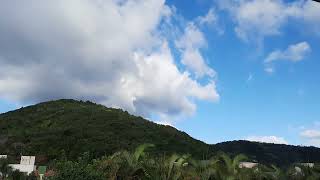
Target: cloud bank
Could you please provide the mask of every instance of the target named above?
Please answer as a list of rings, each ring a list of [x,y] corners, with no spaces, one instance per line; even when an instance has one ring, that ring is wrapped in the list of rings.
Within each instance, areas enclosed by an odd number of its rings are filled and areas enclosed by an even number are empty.
[[[270,143],[279,144],[288,144],[288,143],[283,137],[271,136],[250,136],[246,138],[246,140],[256,142]]]
[[[315,147],[320,147],[320,132],[319,128],[320,126],[318,125],[314,125],[316,126],[312,129],[304,129],[304,130],[300,132],[300,136],[305,139],[306,145],[317,146]]]
[[[183,56],[182,64],[186,65],[184,69],[178,69],[176,64],[177,60],[168,44],[168,40],[158,28],[160,24],[171,16],[172,10],[165,4],[164,0],[111,1],[91,0],[50,0],[46,1],[34,0],[27,1],[5,0],[1,3],[0,10],[0,97],[12,101],[33,103],[52,99],[65,98],[88,99],[109,106],[123,108],[133,113],[148,117],[154,114],[163,117],[174,117],[194,114],[196,107],[194,100],[218,101],[219,97],[213,78],[207,84],[199,83],[197,79],[192,78],[191,74],[196,74],[200,77],[208,76],[212,78],[215,71],[206,65],[199,50],[205,44],[201,32],[197,27],[187,26],[183,36],[187,40],[180,45]],[[209,21],[213,17],[208,17],[202,21]],[[190,65],[194,61],[196,66]],[[196,34],[196,39],[191,38]]]
[[[312,129],[308,129],[310,130],[305,130],[301,132],[301,136],[303,137],[310,138],[320,138],[320,131]]]

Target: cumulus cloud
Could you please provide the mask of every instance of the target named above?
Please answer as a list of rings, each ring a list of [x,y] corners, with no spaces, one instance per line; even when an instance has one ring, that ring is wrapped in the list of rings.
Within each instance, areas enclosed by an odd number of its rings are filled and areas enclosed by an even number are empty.
[[[285,22],[287,18],[286,7],[281,1],[277,0],[246,0],[242,1],[231,1],[227,3],[229,4],[224,3],[222,7],[230,12],[233,18],[236,23],[235,31],[239,38],[243,39],[243,40],[247,41],[253,38],[263,38],[264,36],[275,35],[279,34],[280,32],[281,25]]]
[[[193,80],[192,80],[187,72],[181,73],[174,63],[174,60],[168,47],[165,42],[158,52],[154,52],[152,55],[136,54],[135,61],[138,67],[139,71],[137,79],[133,79],[132,76],[127,78],[130,79],[127,84],[127,92],[131,92],[130,87],[137,88],[132,91],[138,99],[134,103],[139,107],[143,107],[143,111],[150,109],[159,109],[163,116],[169,114],[176,114],[183,110],[183,114],[192,114],[195,110],[196,106],[187,98],[192,97],[202,100],[208,100],[215,101],[220,97],[215,90],[215,83],[211,82],[204,86]]]
[[[231,15],[233,19],[236,24],[235,31],[238,37],[246,41],[252,40],[256,40],[261,41],[266,36],[273,36],[281,34],[281,28],[287,23],[289,19],[295,19],[300,20],[308,26],[314,32],[319,33],[320,25],[320,4],[312,1],[301,1],[293,2],[289,3],[282,0],[243,0],[239,1],[229,0],[220,0],[219,3],[220,8],[228,11]]]
[[[311,49],[310,45],[306,42],[302,42],[295,44],[291,45],[285,50],[284,51],[278,50],[274,51],[269,54],[265,60],[266,63],[279,60],[286,60],[295,62],[303,60],[307,53],[311,51]]]
[[[197,78],[201,78],[206,75],[212,78],[216,74],[214,70],[207,65],[200,51],[201,49],[206,47],[207,43],[202,32],[199,29],[194,23],[188,23],[188,24],[185,29],[183,34],[175,43],[176,45],[180,50],[182,54],[182,58],[181,62],[192,72],[194,72]]]
[[[185,115],[190,115],[197,109],[193,99],[216,101],[219,97],[213,80],[206,84],[201,84],[191,77],[189,73],[178,69],[167,42],[166,37],[160,35],[158,27],[161,22],[171,14],[170,8],[166,6],[164,0],[111,1],[89,0],[54,0],[44,1],[34,0],[28,1],[6,0],[1,3],[0,12],[0,97],[14,101],[30,103],[59,98],[89,99],[108,106],[119,107],[126,109],[133,113],[143,115],[147,117],[153,114],[166,117]],[[205,40],[195,41],[196,46],[191,48],[199,48]],[[204,74],[211,75],[210,71],[208,66]]]
[[[307,27],[308,28],[303,28],[304,31],[309,33],[310,32],[317,34],[315,35],[320,35],[320,3],[316,2],[311,0],[312,1],[305,1],[302,3],[298,3],[292,8],[290,14],[295,18],[299,20],[303,23],[303,25]]]
[[[271,136],[250,136],[246,138],[246,140],[256,142],[272,143],[277,144],[288,144],[288,143],[283,137]]]

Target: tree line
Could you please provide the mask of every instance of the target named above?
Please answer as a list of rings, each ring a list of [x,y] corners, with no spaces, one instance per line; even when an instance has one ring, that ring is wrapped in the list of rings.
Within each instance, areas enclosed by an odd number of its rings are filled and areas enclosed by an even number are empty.
[[[303,179],[312,180],[316,180],[320,179],[320,166],[316,164],[314,167],[305,166],[300,164],[294,164],[285,169],[281,169],[273,165],[267,165],[259,164],[252,168],[242,168],[238,165],[242,162],[249,160],[245,155],[241,154],[231,157],[226,154],[221,152],[210,158],[198,160],[191,157],[191,155],[181,155],[175,154],[167,155],[163,154],[155,156],[147,152],[156,146],[152,144],[144,144],[137,147],[134,151],[130,152],[125,150],[117,152],[109,156],[104,156],[98,159],[92,159],[89,153],[85,153],[76,160],[68,160],[63,152],[59,159],[53,161],[49,166],[54,172],[51,177],[45,177],[45,179],[52,180],[142,180],[248,180],[252,179],[263,180],[269,180],[287,179],[298,180]],[[5,160],[1,160],[0,168],[1,172],[1,178],[8,180],[32,179],[32,177],[23,176],[23,174],[16,171],[12,171],[6,164]]]

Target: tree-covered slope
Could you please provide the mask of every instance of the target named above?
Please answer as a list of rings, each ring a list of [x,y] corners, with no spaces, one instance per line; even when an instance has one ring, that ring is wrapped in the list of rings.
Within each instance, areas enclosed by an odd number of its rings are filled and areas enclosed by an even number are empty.
[[[46,158],[53,159],[60,155],[63,150],[69,158],[73,159],[85,152],[89,152],[93,155],[97,157],[104,155],[108,155],[122,149],[132,150],[139,145],[146,143],[150,143],[155,144],[152,153],[159,155],[175,153],[184,154],[190,154],[197,158],[206,158],[215,154],[220,151],[234,155],[242,153],[253,159],[266,164],[286,165],[296,162],[320,162],[320,149],[313,147],[302,147],[282,145],[248,142],[249,141],[234,141],[209,145],[194,139],[187,134],[169,126],[160,125],[136,116],[131,115],[124,111],[117,109],[109,108],[89,102],[85,102],[72,100],[58,100],[38,104],[2,114],[0,114],[0,154],[21,155],[35,155]]]
[[[177,130],[169,126],[160,125],[129,114],[123,110],[109,108],[89,102],[85,102],[72,100],[57,100],[23,108],[0,115],[0,153],[13,154],[29,154],[44,155],[50,158],[57,157],[63,149],[69,157],[73,158],[77,157],[84,152],[90,152],[97,156],[109,154],[121,149],[126,149],[131,150],[141,144],[146,143],[152,143],[156,145],[156,152],[167,153],[177,152],[198,155],[202,153],[208,146],[204,143],[194,139],[185,133]]]
[[[220,151],[227,152],[232,155],[236,155],[242,153],[246,154],[249,158],[263,164],[274,164],[280,166],[284,166],[295,163],[316,162],[320,162],[320,149],[315,147],[294,146],[290,145],[278,144],[264,143],[245,141],[242,140],[238,141],[234,141],[219,143],[212,146],[212,151]]]

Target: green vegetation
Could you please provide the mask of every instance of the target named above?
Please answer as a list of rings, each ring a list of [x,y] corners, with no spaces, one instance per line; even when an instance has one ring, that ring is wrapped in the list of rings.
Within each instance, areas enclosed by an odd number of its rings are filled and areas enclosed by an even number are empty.
[[[225,152],[232,156],[239,154],[245,154],[251,159],[263,164],[274,164],[280,167],[286,167],[294,163],[316,162],[320,162],[320,149],[315,147],[310,147],[298,146],[275,144],[244,141],[235,141],[219,143],[212,146],[212,152],[216,152],[220,151]]]
[[[132,150],[140,144],[151,143],[157,146],[155,153],[172,153],[176,152],[183,153],[189,153],[196,156],[202,156],[202,153],[207,151],[208,145],[200,141],[194,139],[185,133],[168,126],[159,125],[136,116],[131,115],[127,112],[122,110],[109,108],[89,102],[85,102],[70,100],[60,100],[39,104],[3,114],[0,115],[0,153],[19,156],[21,154],[30,154],[40,156],[44,156],[50,160],[58,157],[63,149],[68,158],[75,159],[84,152],[92,152],[94,157],[100,157],[104,155],[108,155],[122,149]]]
[[[222,152],[208,159],[197,160],[188,155],[183,155],[173,154],[170,156],[154,156],[149,153],[156,148],[153,144],[144,144],[139,146],[133,152],[125,151],[119,151],[109,156],[104,156],[97,159],[91,159],[90,153],[85,153],[76,160],[68,160],[64,154],[59,159],[54,161],[50,167],[52,172],[55,172],[50,176],[45,176],[44,179],[49,180],[276,180],[281,179],[304,180],[316,180],[320,179],[320,165],[316,165],[312,168],[297,164],[293,165],[286,169],[280,169],[273,165],[269,166],[259,164],[252,168],[240,168],[240,162],[247,160],[246,156],[240,154],[232,158]],[[18,171],[14,171],[9,167],[7,159],[0,159],[0,180],[35,180],[40,178],[32,174],[28,176]]]
[[[145,144],[136,148],[133,152],[123,151],[116,152],[112,155],[103,157],[98,159],[90,160],[89,154],[85,153],[75,161],[69,161],[64,158],[55,162],[53,166],[55,173],[51,180],[111,180],[198,180],[272,180],[285,179],[302,180],[306,179],[311,180],[316,180],[320,179],[320,166],[317,165],[312,168],[306,167],[299,165],[294,165],[286,169],[282,170],[274,166],[266,166],[261,164],[252,168],[239,168],[240,162],[247,159],[244,155],[238,155],[232,158],[225,154],[221,153],[209,159],[201,160],[195,160],[189,155],[180,155],[174,154],[170,156],[151,156],[148,150],[157,148],[150,144]]]
[[[124,149],[132,152],[138,145],[149,143],[157,147],[148,153],[154,157],[160,157],[157,162],[175,161],[181,157],[173,154],[189,154],[195,159],[204,159],[215,156],[220,152],[225,152],[228,156],[233,157],[239,154],[245,154],[249,160],[268,165],[274,164],[282,168],[290,166],[291,163],[308,162],[320,162],[320,149],[313,147],[304,147],[259,143],[244,141],[237,141],[221,143],[213,145],[209,145],[194,139],[187,134],[172,127],[157,124],[139,117],[131,115],[128,112],[117,109],[109,108],[89,102],[70,100],[59,100],[42,103],[19,109],[8,113],[0,114],[0,154],[7,154],[13,157],[19,157],[21,154],[26,155],[37,155],[36,163],[39,165],[46,165],[64,154],[68,160],[74,161],[85,152],[90,152],[90,159],[97,159],[103,157],[109,156]],[[211,166],[209,162],[204,162],[192,161],[193,164],[201,163],[197,167],[199,171],[205,171],[199,167]],[[170,169],[170,167],[158,164],[160,168]],[[228,170],[228,174],[232,174],[232,170]],[[172,155],[172,159],[166,158]],[[186,156],[182,159],[188,159]]]

